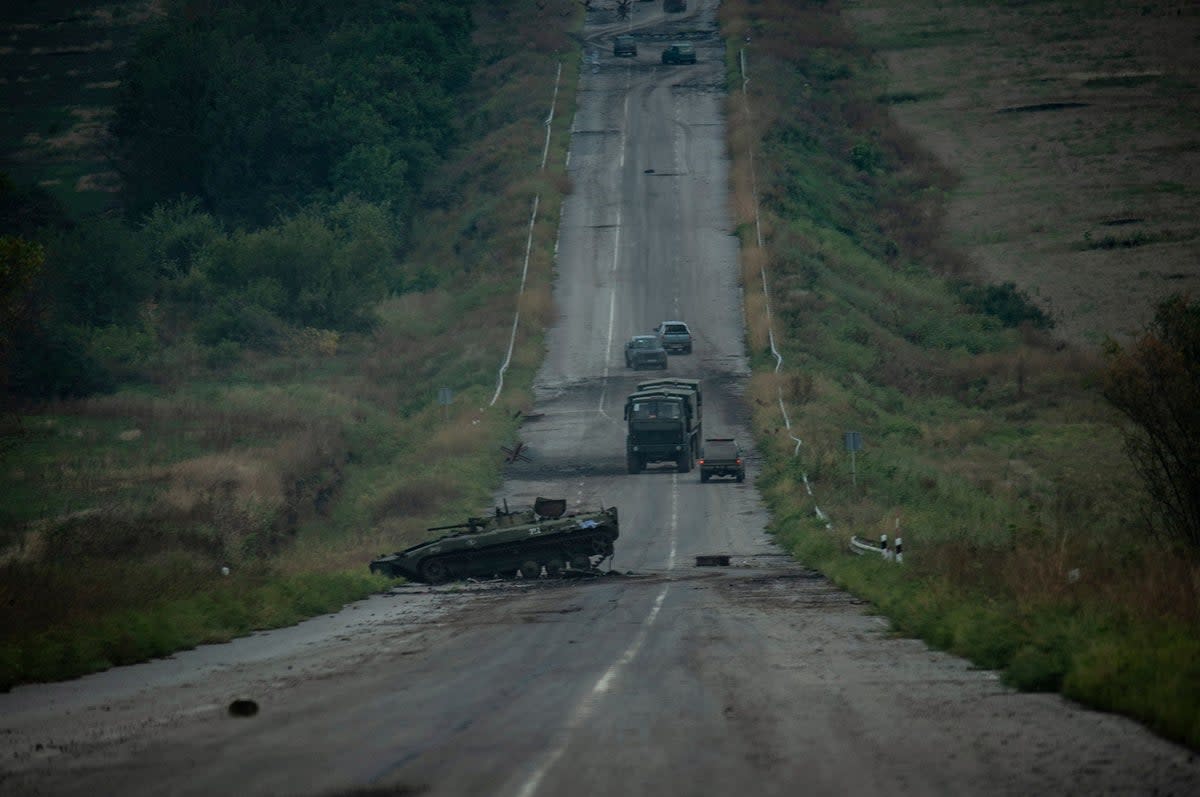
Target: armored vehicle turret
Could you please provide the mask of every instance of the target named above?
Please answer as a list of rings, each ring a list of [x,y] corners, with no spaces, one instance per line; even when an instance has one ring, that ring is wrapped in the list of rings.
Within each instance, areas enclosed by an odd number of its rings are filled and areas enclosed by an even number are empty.
[[[615,507],[590,512],[566,514],[566,500],[537,498],[531,509],[514,511],[497,507],[493,515],[468,518],[464,523],[433,527],[428,530],[450,532],[443,536],[373,560],[369,565],[372,572],[435,584],[470,576],[515,575],[519,571],[527,578],[539,576],[544,567],[549,576],[557,576],[568,568],[572,571],[594,571],[596,563],[614,554],[613,543],[619,534],[618,513]]]

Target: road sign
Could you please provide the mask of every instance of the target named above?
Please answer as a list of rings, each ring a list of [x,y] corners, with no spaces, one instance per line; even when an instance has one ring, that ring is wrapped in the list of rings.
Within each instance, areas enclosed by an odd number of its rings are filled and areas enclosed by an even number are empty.
[[[857,483],[856,466],[856,453],[862,449],[862,440],[860,432],[856,431],[846,431],[844,434],[845,448],[851,453],[852,473],[852,485],[856,487]]]

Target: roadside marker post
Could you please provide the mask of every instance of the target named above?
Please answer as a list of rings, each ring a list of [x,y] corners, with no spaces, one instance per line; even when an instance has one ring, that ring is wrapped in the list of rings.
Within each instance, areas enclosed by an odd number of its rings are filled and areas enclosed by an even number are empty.
[[[862,440],[860,432],[856,431],[846,431],[844,434],[845,448],[851,453],[852,475],[852,486],[857,487],[856,470],[856,453],[862,449]]]

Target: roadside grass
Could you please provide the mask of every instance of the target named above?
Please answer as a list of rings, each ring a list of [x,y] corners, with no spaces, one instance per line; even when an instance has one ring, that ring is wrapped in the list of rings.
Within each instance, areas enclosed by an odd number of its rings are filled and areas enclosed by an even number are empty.
[[[1021,690],[1058,691],[1097,708],[1126,712],[1167,737],[1199,747],[1200,566],[1145,537],[1144,496],[1128,470],[1114,416],[1095,390],[1102,362],[1092,350],[1060,345],[1035,300],[1016,283],[1009,286],[946,243],[947,209],[966,191],[985,199],[991,179],[1015,182],[1006,195],[1024,202],[998,209],[1005,218],[1055,218],[1038,204],[1061,202],[1061,191],[1024,191],[1024,173],[997,170],[960,181],[897,125],[887,109],[920,107],[940,100],[946,81],[921,78],[903,82],[882,72],[836,10],[775,1],[723,3],[722,28],[732,52],[747,46],[749,117],[737,92],[728,101],[734,208],[739,227],[752,377],[747,396],[765,465],[758,484],[773,513],[772,532],[787,550],[877,606],[898,630],[1002,672],[1005,681]],[[886,27],[899,5],[880,2],[854,12],[874,25],[867,43],[918,64],[937,47],[958,46],[976,35],[953,15]],[[851,534],[875,540],[882,534],[904,538],[905,565],[849,555],[846,543]],[[786,363],[778,375],[769,349],[760,268],[766,268],[776,343]],[[853,471],[841,437],[844,430],[860,430],[865,444]],[[751,188],[757,179],[765,247],[757,248]],[[918,130],[951,151],[932,114]],[[963,63],[954,77],[968,83],[992,65],[990,60],[973,70]],[[1057,286],[1053,263],[1042,260],[1040,279]],[[929,97],[898,103],[886,99],[890,91]],[[965,140],[971,131],[962,119],[948,130]],[[971,223],[982,230],[989,221],[981,205]],[[959,114],[969,121],[983,112],[968,104]],[[1123,215],[1142,217],[1142,206],[1127,204]],[[984,5],[980,18],[1010,13]],[[794,426],[783,429],[780,397]],[[1078,14],[1054,21],[1068,27]]]
[[[207,353],[186,340],[154,354],[154,381],[125,387],[113,395],[55,405],[5,421],[0,474],[0,690],[25,682],[66,678],[298,621],[386,588],[389,582],[366,572],[369,559],[428,538],[427,527],[460,519],[488,505],[501,476],[501,445],[512,442],[543,352],[542,326],[554,317],[550,288],[557,217],[570,182],[562,175],[579,64],[564,61],[547,171],[538,173],[556,69],[581,19],[581,10],[522,1],[502,8],[479,7],[477,40],[490,54],[463,106],[482,109],[461,150],[432,181],[428,215],[414,221],[410,251],[401,266],[405,288],[380,304],[376,328],[361,335],[302,329],[276,354],[241,351],[217,369],[206,363]],[[533,197],[542,193],[524,297],[517,296]],[[512,359],[495,407],[489,407],[518,304],[522,314]],[[454,400],[445,408],[436,401],[439,387],[451,388]],[[532,45],[523,34],[530,24],[542,30]]]

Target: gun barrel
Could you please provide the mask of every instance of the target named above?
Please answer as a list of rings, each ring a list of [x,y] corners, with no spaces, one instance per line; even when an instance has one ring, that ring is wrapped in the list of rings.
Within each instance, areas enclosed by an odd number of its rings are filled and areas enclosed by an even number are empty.
[[[458,523],[460,524],[455,524],[433,527],[428,527],[426,531],[435,531],[448,530],[462,528],[470,528],[477,524],[467,523]]]

